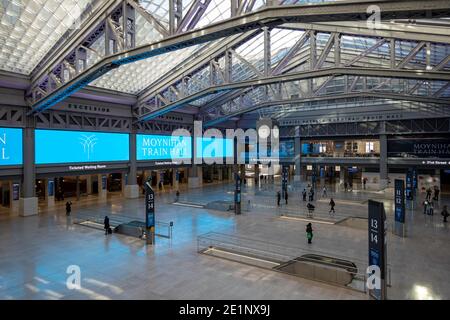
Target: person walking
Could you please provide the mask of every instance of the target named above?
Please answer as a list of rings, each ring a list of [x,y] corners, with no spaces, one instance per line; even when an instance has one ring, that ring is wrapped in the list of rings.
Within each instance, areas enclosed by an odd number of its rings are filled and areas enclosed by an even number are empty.
[[[314,195],[315,193],[313,188],[311,188],[311,201],[314,201]]]
[[[176,192],[176,202],[180,201],[179,200],[180,193],[178,189]]]
[[[335,203],[333,199],[334,198],[331,198],[329,204],[331,208],[330,209],[329,213],[331,214],[332,211],[334,215],[335,213]]]
[[[279,207],[280,206],[281,196],[280,191],[278,191],[277,194],[277,206]]]
[[[443,209],[441,213],[441,214],[443,217],[443,222],[446,223],[447,223],[447,219],[450,215],[447,208],[447,205],[444,205]]]
[[[303,201],[306,201],[307,192],[305,188],[302,192],[302,197]]]
[[[366,188],[367,178],[364,178],[363,181],[363,189],[366,190]]]
[[[285,203],[287,206],[288,202],[288,193],[286,189],[285,191],[284,197],[285,199]]]
[[[344,191],[347,192],[347,188],[348,188],[347,182],[344,182]]]
[[[327,197],[327,189],[325,185],[322,190],[322,196],[323,198]]]
[[[104,219],[104,223],[105,235],[107,235],[110,231],[110,226],[109,217],[107,216],[106,215]]]
[[[429,201],[431,200],[431,196],[432,192],[431,188],[428,188],[426,191],[426,200]]]
[[[307,206],[308,212],[308,216],[311,217],[312,217],[315,207],[315,206],[310,203],[308,203]]]
[[[435,185],[434,191],[434,195],[433,200],[438,201],[439,201],[439,197],[440,191],[438,187],[436,186]]]
[[[71,201],[67,201],[66,204],[66,216],[70,216],[71,212],[71,207],[72,203]]]
[[[306,227],[306,232],[308,243],[309,244],[313,243],[312,242],[313,234],[312,224],[310,223],[308,223]]]

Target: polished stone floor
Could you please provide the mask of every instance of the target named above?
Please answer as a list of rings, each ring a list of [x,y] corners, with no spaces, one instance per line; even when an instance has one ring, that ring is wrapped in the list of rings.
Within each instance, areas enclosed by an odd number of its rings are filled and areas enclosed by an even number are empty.
[[[192,207],[174,205],[174,193],[169,191],[158,193],[156,199],[156,214],[159,221],[174,222],[173,239],[157,238],[156,246],[148,246],[141,240],[116,234],[105,236],[102,231],[74,224],[65,216],[62,202],[51,209],[41,205],[40,215],[26,218],[0,213],[0,299],[368,299],[362,293],[197,253],[197,236],[213,231],[304,248],[308,247],[304,233],[306,221],[280,219],[281,214],[292,212],[304,212],[304,204],[299,197],[304,185],[289,188],[289,205],[276,206],[275,192],[279,189],[279,180],[276,185],[267,183],[257,187],[246,185],[243,191],[243,215],[237,216],[231,213]],[[391,270],[392,287],[387,290],[390,299],[450,299],[450,281],[447,274],[450,264],[449,239],[449,227],[443,223],[438,208],[435,217],[423,216],[421,205],[408,210],[408,237],[400,238],[388,232],[388,260]],[[363,260],[367,260],[367,230],[314,222],[315,236],[310,249]],[[346,192],[330,187],[327,198],[318,197],[315,202],[317,216],[328,216],[328,199],[331,195],[336,201],[336,215],[367,217],[367,199],[374,199],[384,202],[389,221],[393,220],[392,212],[393,204],[391,192],[382,193],[357,190]],[[94,197],[83,198],[73,204],[73,216],[79,212],[100,215],[126,215],[143,219],[144,198],[129,200],[113,195],[103,202]],[[223,183],[190,190],[182,188],[180,202],[204,204],[217,200],[232,200],[233,183]],[[66,285],[67,268],[72,265],[79,266],[81,273],[81,289],[69,290]],[[439,205],[450,202],[445,196]]]

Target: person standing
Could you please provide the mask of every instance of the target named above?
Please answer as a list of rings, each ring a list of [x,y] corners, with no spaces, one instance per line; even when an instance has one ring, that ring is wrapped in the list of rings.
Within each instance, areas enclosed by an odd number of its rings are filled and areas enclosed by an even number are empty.
[[[104,220],[104,224],[105,234],[106,236],[109,232],[110,228],[109,217],[107,216],[105,216]]]
[[[344,191],[347,192],[347,188],[348,188],[347,182],[344,182]]]
[[[178,189],[176,192],[176,202],[180,201],[179,200],[180,193]]]
[[[71,212],[71,207],[72,203],[71,201],[67,201],[66,204],[66,215],[69,216],[70,216]]]
[[[306,227],[306,232],[308,243],[309,244],[313,243],[312,242],[313,234],[312,224],[310,223],[308,223]]]
[[[444,205],[443,209],[441,213],[441,214],[443,217],[443,222],[446,223],[447,223],[447,219],[450,215],[447,208],[447,205]]]
[[[286,189],[285,191],[284,197],[285,199],[285,203],[287,206],[288,202],[288,193]]]
[[[311,201],[314,201],[314,193],[315,193],[313,188],[311,188]]]
[[[305,188],[302,193],[302,194],[303,201],[307,201],[306,200],[307,193]]]
[[[363,181],[363,188],[365,191],[366,188],[367,178],[364,178]]]
[[[335,213],[335,203],[332,197],[330,200],[329,206],[330,205],[331,208],[329,212],[331,214],[332,211],[334,215]]]
[[[280,206],[281,196],[280,192],[278,190],[277,195],[277,206],[279,207]]]

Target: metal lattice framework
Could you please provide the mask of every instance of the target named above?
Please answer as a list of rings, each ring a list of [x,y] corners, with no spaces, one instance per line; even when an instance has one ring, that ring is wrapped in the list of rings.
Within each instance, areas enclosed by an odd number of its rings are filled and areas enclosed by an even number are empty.
[[[197,105],[200,109],[200,116],[204,122],[212,124],[244,113],[271,106],[290,105],[313,101],[367,97],[448,105],[450,101],[450,47],[448,43],[425,41],[425,36],[410,36],[408,40],[392,37],[371,35],[367,32],[359,36],[353,33],[321,31],[317,24],[313,29],[266,29],[258,33],[244,34],[216,50],[214,55],[207,61],[201,56],[193,68],[188,68],[157,87],[151,87],[139,97],[137,106],[134,111],[139,121],[145,121],[165,113],[187,105]]]
[[[128,73],[121,66],[131,67],[131,63],[177,51],[180,55],[169,56],[178,64],[196,60],[206,52],[223,44],[215,41],[227,37],[226,41],[249,41],[243,36],[254,30],[265,38],[270,39],[273,28],[295,23],[313,23],[329,21],[364,21],[372,14],[366,9],[373,4],[379,7],[381,19],[412,19],[450,17],[450,0],[432,0],[425,2],[416,0],[322,1],[312,4],[305,1],[238,1],[194,0],[187,3],[180,0],[169,0],[169,10],[161,6],[153,12],[151,6],[145,7],[146,1],[109,1],[83,23],[79,31],[65,42],[65,46],[45,59],[32,73],[32,87],[30,91],[32,107],[31,113],[42,112],[93,81],[98,81],[101,86],[105,74]],[[317,30],[308,30],[292,54],[285,56],[275,65],[266,58],[262,68],[253,61],[243,56],[236,44],[229,44],[221,58],[219,53],[216,58],[208,61],[209,72],[197,65],[197,72],[184,75],[179,83],[175,82],[154,95],[145,93],[145,97],[151,97],[138,106],[137,114],[140,120],[149,119],[145,107],[153,112],[184,100],[207,82],[210,87],[237,82],[234,66],[253,71],[257,77],[268,80],[279,74],[284,75],[294,62],[291,58],[301,59],[300,54],[307,44],[311,52],[318,51],[309,58],[310,72],[325,70],[330,62],[331,52],[335,52],[334,59],[345,72],[338,69],[333,73],[325,74],[323,82],[319,83],[314,79],[320,78],[319,74],[290,81],[307,81],[311,90],[302,89],[310,96],[315,93],[322,94],[343,73],[356,88],[359,80],[368,77],[381,79],[375,86],[382,88],[390,84],[386,76],[373,74],[373,66],[355,69],[362,60],[394,40],[381,37],[385,41],[352,62],[344,57],[349,54],[336,49],[344,32],[331,32],[323,47],[321,35]],[[402,70],[401,76],[391,78],[415,81],[415,93],[431,86],[436,99],[445,97],[447,89],[440,83],[448,82],[446,64],[442,60],[434,64],[430,59],[431,70],[426,68],[419,73],[408,69],[423,49],[428,50],[433,43],[423,39],[412,48],[407,56],[395,55],[392,60],[398,63],[385,69]],[[261,89],[268,99],[280,96],[287,81],[271,82]],[[201,72],[209,73],[211,77],[199,80],[196,76]],[[150,83],[157,83],[162,76],[171,70],[167,69]],[[219,18],[213,19],[212,6],[216,12],[222,10]],[[396,39],[393,43],[402,49],[401,39]],[[233,105],[235,99],[231,97],[225,104]],[[231,89],[247,91],[250,86]],[[201,115],[207,115],[211,112],[206,108]],[[119,78],[113,78],[109,79],[112,84]],[[137,30],[144,24],[144,32]],[[438,63],[443,63],[441,72]],[[264,42],[264,46],[270,46],[269,42]],[[132,81],[133,77],[129,75],[128,80]]]

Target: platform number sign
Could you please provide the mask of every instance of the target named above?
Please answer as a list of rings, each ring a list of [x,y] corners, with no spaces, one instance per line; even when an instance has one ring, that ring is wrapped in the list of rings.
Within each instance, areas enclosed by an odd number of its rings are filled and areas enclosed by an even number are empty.
[[[404,181],[396,178],[395,183],[395,220],[396,222],[405,223],[405,192]],[[412,192],[412,190],[409,191]]]
[[[235,185],[235,207],[235,214],[240,214],[241,212],[241,179],[239,175],[240,174],[236,174]]]
[[[406,177],[406,199],[409,200],[413,200],[413,171],[409,169],[407,172]]]
[[[381,287],[368,290],[371,297],[377,300],[384,300],[386,296],[386,283],[385,279],[386,269],[386,217],[383,204],[369,199],[369,226],[368,230],[369,248],[369,266],[373,267],[374,266],[378,267],[380,271],[381,282]]]
[[[154,227],[155,225],[155,194],[150,184],[150,182],[146,182],[145,187],[145,194],[146,202],[145,200],[146,210],[146,228],[149,229]]]
[[[287,190],[288,180],[288,168],[287,166],[283,166],[282,169],[282,188],[283,196],[284,196]]]

